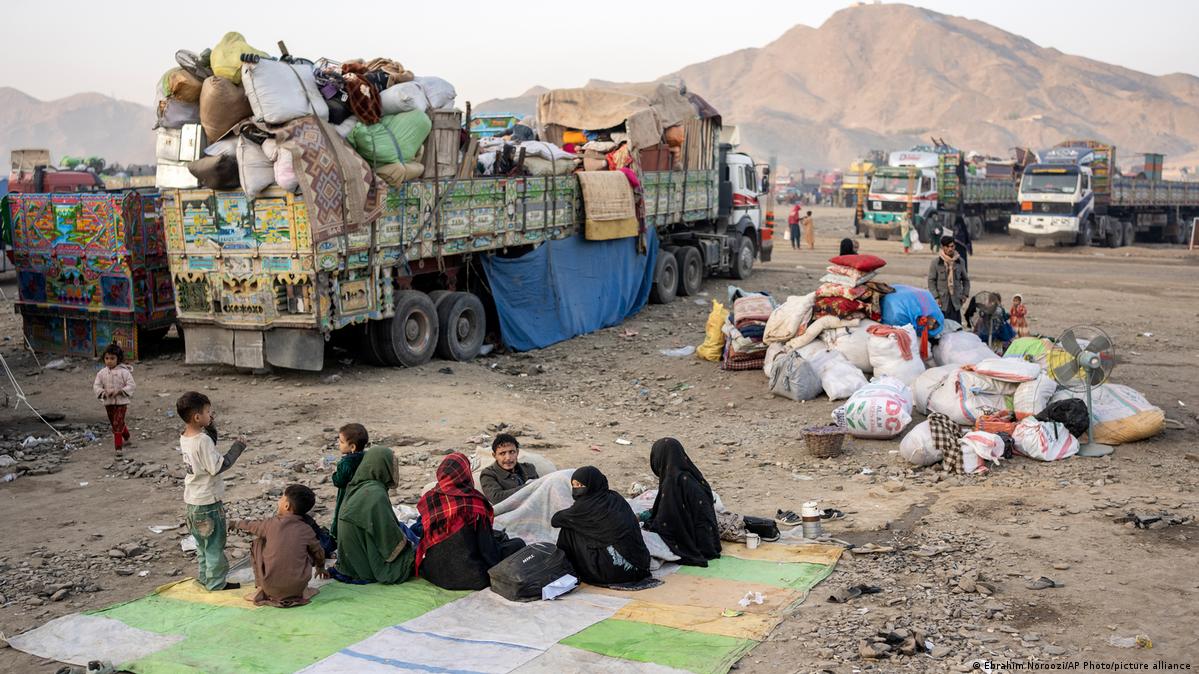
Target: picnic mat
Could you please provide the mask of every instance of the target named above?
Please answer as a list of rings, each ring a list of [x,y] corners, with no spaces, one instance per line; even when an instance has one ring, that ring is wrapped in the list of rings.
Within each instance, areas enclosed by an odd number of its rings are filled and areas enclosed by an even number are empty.
[[[842,550],[837,546],[765,544],[755,550],[726,542],[723,556],[706,567],[678,567],[659,587],[633,593],[586,586],[555,600],[514,604],[487,590],[476,592],[445,591],[420,579],[392,586],[324,583],[310,605],[288,609],[257,607],[243,599],[250,589],[203,593],[192,580],[161,586],[152,595],[93,612],[64,616],[9,640],[11,647],[41,657],[76,664],[102,658],[138,674],[260,673],[303,672],[307,674],[408,673],[500,674],[510,672],[630,672],[636,674],[723,674],[777,626],[786,608],[803,599],[812,588],[832,573]]]

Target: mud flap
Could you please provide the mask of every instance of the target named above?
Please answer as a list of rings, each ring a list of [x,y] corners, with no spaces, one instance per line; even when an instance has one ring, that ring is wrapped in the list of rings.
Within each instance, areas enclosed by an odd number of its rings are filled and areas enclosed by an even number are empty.
[[[299,370],[318,371],[322,370],[325,344],[323,336],[314,330],[281,329],[277,328],[264,333],[265,342],[264,347],[266,362],[273,366]]]

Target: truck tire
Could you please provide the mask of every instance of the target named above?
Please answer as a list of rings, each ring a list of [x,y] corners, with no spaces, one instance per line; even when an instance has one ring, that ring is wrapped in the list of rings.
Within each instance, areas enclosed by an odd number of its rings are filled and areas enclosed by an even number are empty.
[[[701,254],[698,249],[690,246],[686,246],[679,249],[675,254],[679,269],[679,281],[677,294],[681,296],[689,296],[699,294],[704,278],[704,266]]]
[[[1076,238],[1076,244],[1081,247],[1087,247],[1091,245],[1091,239],[1093,227],[1092,220],[1089,218],[1080,223],[1080,228]]]
[[[481,350],[486,332],[486,314],[482,301],[473,294],[465,292],[450,292],[442,297],[436,306],[439,328],[439,334],[437,342],[437,354],[444,359],[462,362],[472,360]]]
[[[1124,231],[1123,240],[1123,246],[1130,246],[1134,244],[1136,239],[1136,231],[1132,222],[1127,222],[1123,224]]]
[[[889,232],[882,230],[876,229],[870,232],[874,239],[882,241],[885,241],[889,239]]]
[[[387,344],[381,349],[386,357],[390,354],[389,362],[406,367],[415,367],[429,362],[433,357],[439,338],[439,325],[436,306],[427,294],[413,290],[404,290],[396,294],[394,318],[380,323],[389,323]]]
[[[439,289],[428,292],[428,296],[434,302],[435,307],[440,306],[442,299],[449,295],[453,294],[454,291]]]
[[[1180,220],[1174,233],[1170,235],[1169,242],[1177,245],[1189,243],[1190,235],[1191,225],[1187,224]]]
[[[750,236],[745,235],[741,235],[734,246],[733,253],[733,258],[730,272],[733,278],[739,280],[747,279],[752,273],[756,253],[754,241]]]
[[[678,264],[674,254],[664,249],[660,249],[656,260],[654,277],[649,298],[651,302],[659,304],[667,304],[673,301],[676,297],[679,281]]]
[[[1023,237],[1023,245],[1026,247],[1035,248],[1038,240],[1034,237]]]
[[[377,365],[394,367],[400,365],[390,346],[392,329],[391,324],[393,319],[389,317],[384,319],[369,322],[364,333],[364,338],[368,360]]]
[[[1118,221],[1114,221],[1114,224],[1108,228],[1105,237],[1105,243],[1107,247],[1115,249],[1123,245],[1123,225]]]
[[[983,236],[985,229],[982,218],[978,217],[966,218],[967,225],[970,235],[972,241],[980,239]]]

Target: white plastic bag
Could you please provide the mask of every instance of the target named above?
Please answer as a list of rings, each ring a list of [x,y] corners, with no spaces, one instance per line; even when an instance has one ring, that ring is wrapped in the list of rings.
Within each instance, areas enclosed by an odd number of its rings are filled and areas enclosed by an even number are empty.
[[[1127,386],[1107,383],[1092,389],[1092,408],[1095,442],[1113,445],[1133,442],[1154,436],[1162,430],[1165,418],[1163,410],[1150,403],[1141,393]],[[1053,401],[1074,397],[1086,401],[1086,392],[1075,392],[1064,389],[1052,396]]]
[[[420,84],[416,82],[404,82],[385,89],[380,94],[380,98],[383,115],[390,115],[415,110],[428,111],[429,103]]]
[[[948,377],[929,399],[928,409],[945,415],[959,425],[971,427],[979,416],[1007,409],[1005,396],[1013,385],[983,377],[967,370],[958,369]]]
[[[428,102],[428,110],[435,110],[452,108],[456,97],[456,91],[452,84],[441,78],[429,76],[417,76],[414,80],[421,88]]]
[[[1032,381],[1042,374],[1043,369],[1040,365],[1017,358],[1002,358],[993,356],[973,364],[973,370],[978,374],[1002,381],[1014,383],[1020,383]]]
[[[933,360],[938,366],[949,365],[972,365],[983,360],[996,357],[996,354],[987,347],[978,336],[971,332],[960,331],[947,334],[943,333],[938,343],[932,349]]]
[[[1018,384],[1013,398],[1013,409],[1018,419],[1039,414],[1048,404],[1058,387],[1058,383],[1045,373],[1041,373],[1036,379]]]
[[[860,370],[848,362],[840,352],[824,350],[815,354],[813,357],[806,359],[821,379],[822,385],[830,400],[835,400],[848,398],[859,389],[868,383]]]
[[[313,69],[310,64],[289,64],[268,59],[262,59],[256,63],[243,63],[242,68],[242,81],[256,121],[271,124],[281,124],[313,113],[322,120],[328,120],[328,106],[316,85]]]
[[[1004,449],[1004,442],[998,435],[983,431],[972,431],[967,433],[961,438],[960,443],[963,454],[963,472],[969,474],[987,471],[987,463],[996,463],[1003,457]]]
[[[1077,453],[1079,449],[1078,440],[1071,435],[1063,424],[1055,422],[1042,422],[1033,417],[1027,417],[1018,423],[1013,434],[1017,452],[1027,457],[1044,461],[1052,461],[1067,458]]]
[[[262,146],[248,139],[244,136],[239,136],[237,143],[237,160],[240,182],[242,189],[248,198],[254,199],[264,190],[275,182],[274,166],[267,157]]]
[[[889,439],[898,436],[911,421],[912,391],[906,384],[894,377],[884,375],[876,378],[855,392],[845,404],[832,412],[833,419],[836,424],[847,428],[850,435],[861,438]]]
[[[849,362],[867,374],[872,374],[873,368],[870,358],[868,345],[872,336],[867,332],[867,328],[878,323],[864,318],[858,326],[840,329],[837,333],[845,332],[837,337],[833,344],[833,348],[843,354]]]
[[[867,344],[869,361],[875,374],[883,374],[896,377],[910,387],[926,368],[920,354],[920,342],[912,325],[905,325],[897,328],[907,334],[909,348],[906,356],[896,335],[870,335]]]
[[[912,385],[914,409],[921,414],[927,414],[929,401],[932,396],[951,375],[959,368],[954,365],[945,365],[926,369],[916,380]]]
[[[769,381],[769,389],[772,394],[798,401],[813,399],[821,393],[823,388],[822,380],[809,363],[805,361],[794,351],[780,356],[774,363]]]
[[[942,461],[942,456],[933,443],[929,422],[926,420],[912,427],[900,442],[899,452],[902,457],[911,463],[918,466],[927,466]]]
[[[280,187],[290,192],[295,193],[299,192],[299,180],[294,168],[294,158],[292,152],[288,150],[280,151],[273,165],[275,181]]]

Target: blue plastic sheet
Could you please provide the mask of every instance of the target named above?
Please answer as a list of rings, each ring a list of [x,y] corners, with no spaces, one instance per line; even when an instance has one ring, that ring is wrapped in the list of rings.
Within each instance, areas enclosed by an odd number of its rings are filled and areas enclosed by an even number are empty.
[[[646,233],[648,253],[638,254],[636,237],[603,241],[588,241],[581,235],[549,242],[518,258],[485,257],[482,262],[495,300],[504,345],[519,352],[536,349],[620,323],[643,308],[647,302],[652,283],[658,244],[656,234],[651,227]]]
[[[911,286],[897,284],[893,286],[895,291],[882,297],[882,324],[894,326],[912,325],[919,332],[919,319],[924,316],[934,318],[937,323],[935,329],[929,329],[929,337],[936,337],[942,332],[945,319],[942,311],[929,291]]]

